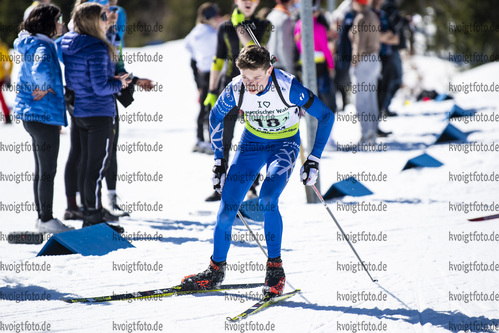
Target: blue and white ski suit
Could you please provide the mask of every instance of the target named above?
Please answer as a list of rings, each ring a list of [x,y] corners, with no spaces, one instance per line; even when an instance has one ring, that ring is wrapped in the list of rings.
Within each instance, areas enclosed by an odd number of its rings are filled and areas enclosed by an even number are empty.
[[[216,159],[223,159],[223,150],[232,148],[222,146],[223,118],[234,108],[239,108],[244,112],[245,128],[226,178],[221,197],[221,203],[214,232],[214,250],[212,259],[217,262],[225,261],[230,246],[232,226],[239,207],[262,167],[267,164],[266,176],[261,188],[259,198],[259,207],[263,212],[265,220],[264,228],[269,258],[280,257],[283,225],[278,206],[278,200],[292,173],[300,149],[299,120],[299,107],[303,108],[311,115],[318,119],[318,125],[315,141],[311,155],[320,158],[334,122],[334,114],[325,104],[291,75],[278,69],[274,69],[265,90],[258,94],[244,93],[241,76],[235,77],[226,87],[219,97],[210,114],[210,127],[212,143]],[[243,90],[243,96],[239,95]]]

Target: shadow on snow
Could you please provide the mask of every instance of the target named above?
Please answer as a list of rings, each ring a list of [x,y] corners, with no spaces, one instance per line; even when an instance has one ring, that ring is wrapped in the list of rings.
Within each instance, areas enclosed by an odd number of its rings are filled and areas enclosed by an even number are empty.
[[[386,309],[382,310],[378,308],[360,308],[341,306],[324,306],[302,302],[289,301],[279,305],[294,308],[300,308],[324,311],[335,311],[350,314],[368,316],[382,320],[403,321],[413,325],[419,324],[422,326],[429,324],[436,327],[442,328],[455,333],[462,331],[471,332],[490,332],[495,331],[493,327],[499,327],[499,318],[495,319],[491,319],[484,316],[476,317],[471,317],[457,311],[438,311],[428,308],[421,311],[413,309]]]
[[[66,294],[61,293],[55,290],[47,289],[43,287],[34,285],[25,286],[23,285],[18,285],[16,286],[9,286],[0,288],[0,300],[13,301],[17,302],[32,301],[42,301],[59,300],[60,297],[66,296]]]

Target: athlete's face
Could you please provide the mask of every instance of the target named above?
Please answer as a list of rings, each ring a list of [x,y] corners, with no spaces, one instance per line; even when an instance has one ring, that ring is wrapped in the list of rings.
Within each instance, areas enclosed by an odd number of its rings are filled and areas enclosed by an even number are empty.
[[[245,16],[247,18],[251,17],[255,11],[259,4],[259,0],[235,0],[235,3],[238,8]]]
[[[256,94],[262,92],[266,87],[273,68],[272,69],[272,65],[269,69],[265,70],[261,68],[253,70],[249,69],[242,69],[240,70],[243,83],[247,91],[252,94]]]

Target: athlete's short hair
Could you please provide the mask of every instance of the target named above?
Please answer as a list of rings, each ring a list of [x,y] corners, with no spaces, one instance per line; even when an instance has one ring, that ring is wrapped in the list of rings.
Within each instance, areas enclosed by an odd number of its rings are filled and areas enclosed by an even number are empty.
[[[252,70],[261,69],[267,70],[270,66],[270,55],[268,51],[263,47],[255,45],[250,45],[245,47],[240,51],[239,55],[236,60],[236,66],[240,69],[248,69]]]

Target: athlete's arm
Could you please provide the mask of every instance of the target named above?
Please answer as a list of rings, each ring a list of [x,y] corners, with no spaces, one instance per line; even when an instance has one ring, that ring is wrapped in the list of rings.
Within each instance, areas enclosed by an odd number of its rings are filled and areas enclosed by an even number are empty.
[[[228,56],[227,46],[225,42],[225,38],[227,26],[230,26],[231,23],[226,21],[219,26],[217,32],[217,44],[215,56],[210,71],[209,87],[209,91],[217,91],[219,84],[223,67],[226,60]]]
[[[289,96],[290,102],[301,107],[306,110],[309,114],[318,119],[318,125],[314,145],[310,154],[320,159],[324,148],[328,140],[334,121],[334,114],[331,109],[324,104],[321,100],[294,78],[291,85],[290,98]]]
[[[232,109],[237,107],[236,102],[234,96],[232,83],[231,81],[222,92],[211,110],[209,119],[210,127],[210,132],[212,147],[214,151],[214,155],[215,160],[223,158],[223,145],[222,141],[223,137],[223,121],[225,117]]]
[[[212,92],[217,91],[219,85],[223,67],[224,61],[225,63],[224,59],[216,58],[215,58],[213,62],[212,66],[210,70],[209,87],[209,92]]]

